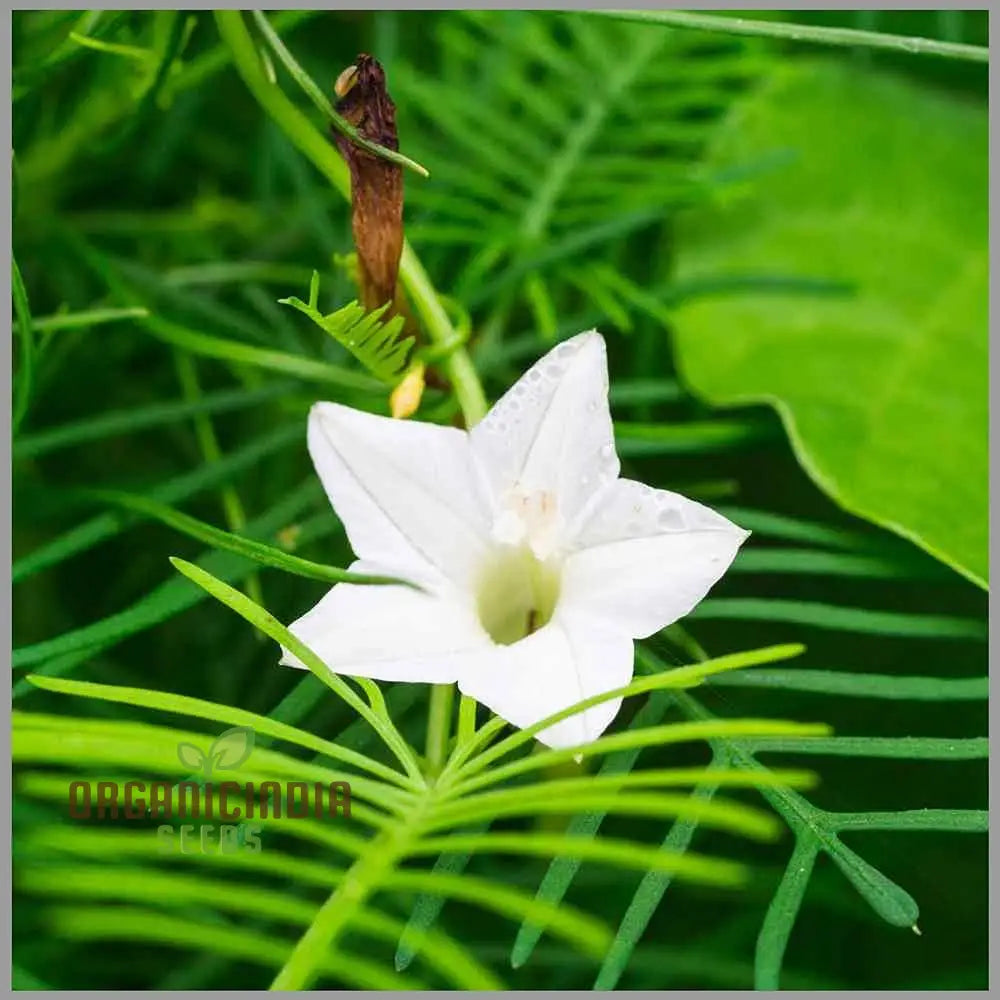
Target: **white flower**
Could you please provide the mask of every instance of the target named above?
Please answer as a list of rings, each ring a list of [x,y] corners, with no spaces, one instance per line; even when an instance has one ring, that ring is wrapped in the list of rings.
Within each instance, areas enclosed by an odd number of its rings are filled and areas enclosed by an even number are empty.
[[[317,403],[309,413],[308,444],[313,462],[358,558],[351,570],[408,579],[422,587],[337,585],[290,629],[335,672],[389,681],[450,683],[521,729],[581,700],[626,685],[633,673],[633,639],[646,637],[688,613],[727,569],[748,533],[711,510],[679,495],[620,478],[609,406],[605,344],[599,333],[589,331],[559,345],[533,366],[471,431],[370,415],[335,403]],[[616,715],[622,699],[614,699],[546,728],[537,738],[551,747],[573,747],[598,738]],[[301,667],[302,663],[285,649],[281,663]]]

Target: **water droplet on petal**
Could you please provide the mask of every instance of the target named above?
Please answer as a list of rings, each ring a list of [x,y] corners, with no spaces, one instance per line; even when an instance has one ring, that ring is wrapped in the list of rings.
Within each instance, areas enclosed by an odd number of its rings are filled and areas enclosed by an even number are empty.
[[[684,522],[682,517],[680,511],[674,508],[669,508],[662,511],[658,516],[657,521],[661,528],[668,530],[682,530],[684,527]]]

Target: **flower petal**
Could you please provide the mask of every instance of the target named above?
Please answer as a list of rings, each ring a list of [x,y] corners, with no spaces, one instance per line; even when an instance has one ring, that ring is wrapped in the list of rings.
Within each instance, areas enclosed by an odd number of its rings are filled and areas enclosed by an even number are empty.
[[[462,600],[454,590],[428,594],[405,586],[337,584],[308,612],[288,627],[290,631],[322,659],[332,672],[389,681],[448,683],[457,680],[459,666],[467,656],[492,646],[468,602]],[[284,647],[281,664],[302,668],[304,664]],[[359,561],[350,570],[363,573],[385,572],[372,564]]]
[[[633,643],[628,637],[619,632],[594,628],[579,616],[557,615],[548,625],[510,646],[499,646],[463,661],[458,680],[460,690],[519,728],[525,728],[584,699],[629,684],[633,670]],[[536,739],[551,747],[572,747],[593,741],[606,729],[618,712],[622,699],[616,698],[561,721],[540,732]]]
[[[675,493],[655,489],[624,478],[608,489],[589,515],[576,539],[578,550],[565,562],[560,602],[579,614],[589,615],[597,622],[626,630],[633,638],[644,638],[689,613],[726,571],[749,533],[708,508]]]
[[[489,529],[488,510],[465,433],[456,429],[377,416],[332,403],[316,403],[309,414],[308,447],[317,472],[359,558],[384,565],[390,573],[418,582],[443,576],[460,585],[467,585],[483,552]]]
[[[497,402],[486,417],[470,431],[471,446],[496,501],[514,486],[527,493],[551,493],[558,501],[560,517],[571,522],[598,487],[613,480],[619,471],[608,401],[606,348],[602,337],[594,330],[572,338],[555,347],[534,365]]]

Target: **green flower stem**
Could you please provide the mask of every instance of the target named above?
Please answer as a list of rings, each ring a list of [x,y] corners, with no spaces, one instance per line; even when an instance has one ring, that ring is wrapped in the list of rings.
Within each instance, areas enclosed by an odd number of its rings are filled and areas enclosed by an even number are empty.
[[[412,814],[395,823],[369,842],[368,848],[359,855],[314,917],[270,986],[270,990],[302,990],[310,987],[326,955],[366,901],[395,870],[400,860],[410,852],[426,806],[430,798],[419,801]]]
[[[409,242],[405,240],[400,263],[400,274],[408,293],[423,321],[428,334],[435,344],[453,348],[442,363],[462,410],[466,425],[470,427],[479,422],[486,414],[488,406],[483,389],[470,356],[461,344],[461,340],[416,253]]]
[[[463,694],[460,698],[458,730],[456,745],[456,749],[471,741],[476,731],[476,704],[475,700]]]
[[[319,910],[268,989],[287,991],[309,989],[325,956],[367,899],[389,872],[393,870],[401,855],[400,846],[396,841],[407,835],[405,824],[398,824],[374,840],[369,848],[357,859]]]
[[[440,772],[446,758],[451,729],[451,719],[455,688],[455,684],[437,684],[432,686],[427,726],[426,747],[427,768],[430,775],[435,776]]]
[[[327,117],[336,129],[357,145],[377,156],[414,170],[425,177],[430,176],[426,169],[411,159],[397,152],[365,139],[359,132],[337,113],[324,93],[304,71],[291,54],[273,28],[263,11],[255,10],[252,15],[256,25],[281,62],[320,112]]]
[[[351,197],[349,172],[338,152],[303,113],[263,74],[255,46],[239,11],[216,11],[214,16],[221,36],[231,52],[235,67],[254,97],[294,144],[348,201]],[[405,243],[400,263],[400,277],[433,342],[437,345],[452,346],[460,339],[424,268],[409,243]],[[441,362],[469,426],[479,421],[487,410],[486,399],[471,359],[463,347],[457,346]]]

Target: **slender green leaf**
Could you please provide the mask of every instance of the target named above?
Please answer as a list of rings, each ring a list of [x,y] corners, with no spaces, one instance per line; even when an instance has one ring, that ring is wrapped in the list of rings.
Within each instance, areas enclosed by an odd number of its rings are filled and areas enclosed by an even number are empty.
[[[647,424],[615,422],[616,448],[622,457],[634,458],[646,455],[696,453],[741,447],[776,438],[773,422],[756,420],[743,421],[719,420],[670,424]]]
[[[278,941],[272,937],[248,932],[245,928],[231,928],[212,923],[191,920],[189,916],[177,917],[134,907],[66,907],[51,909],[49,919],[53,932],[70,940],[86,941],[105,940],[167,944],[186,949],[214,951],[234,959],[270,967],[280,966],[291,950],[291,943]],[[427,988],[423,981],[386,970],[380,963],[337,950],[318,957],[319,969],[333,980],[364,989],[390,990]]]
[[[799,837],[779,886],[770,903],[756,943],[755,968],[755,988],[759,990],[777,990],[784,955],[790,935],[806,892],[819,850],[819,844],[808,837]]]
[[[870,579],[911,580],[916,581],[958,579],[947,568],[930,561],[917,563],[897,561],[877,555],[817,552],[803,549],[747,548],[741,550],[730,570],[739,573],[800,574]]]
[[[911,830],[922,831],[929,830],[955,832],[988,832],[989,813],[984,810],[936,809],[925,808],[895,812],[830,813],[829,820],[831,825],[838,830]]]
[[[394,959],[395,968],[399,971],[405,971],[417,955],[416,943],[421,935],[435,924],[446,901],[446,897],[438,893],[422,893],[416,899],[405,927],[399,939]],[[431,871],[432,878],[441,875],[457,878],[462,877],[471,857],[471,852],[443,852],[437,859]],[[491,821],[487,820],[469,828],[470,833],[480,834],[488,830]]]
[[[116,644],[133,635],[159,624],[197,603],[201,598],[197,589],[180,580],[172,579],[161,585],[126,609],[52,639],[17,648],[12,652],[12,666],[17,669],[35,665],[71,653],[86,651],[93,653]],[[249,531],[273,530],[293,520],[301,511],[314,503],[318,492],[318,484],[310,480],[283,500],[265,516],[247,526]],[[227,552],[209,554],[207,558],[216,572],[225,577],[234,578],[247,571],[244,557]],[[330,529],[337,523],[330,519]]]
[[[26,679],[40,689],[64,694],[141,707],[214,721],[225,725],[250,727],[257,736],[266,736],[310,749],[323,757],[349,764],[385,779],[406,786],[406,781],[399,773],[361,754],[274,718],[278,710],[269,717],[241,709],[187,696],[141,688],[125,687],[28,675]],[[258,740],[257,748],[264,749],[263,741]]]
[[[33,318],[32,325],[36,332],[53,332],[86,328],[129,319],[144,318],[149,315],[149,311],[143,307],[128,307],[126,308],[100,308],[71,312],[57,313],[53,315]],[[14,326],[20,332],[19,325]]]
[[[199,567],[184,560],[174,558],[170,560],[178,571],[298,657],[317,677],[347,703],[372,726],[414,780],[419,784],[423,782],[412,751],[388,718],[372,711],[342,679],[330,671],[319,657],[310,650],[269,613],[242,594]]]
[[[199,905],[243,915],[260,915],[284,923],[309,924],[315,912],[315,904],[276,891],[227,881],[152,869],[116,866],[113,878],[109,879],[106,869],[101,867],[60,865],[54,868],[29,868],[24,874],[23,885],[27,891],[62,896],[144,902],[152,898],[160,905]],[[414,943],[433,969],[458,989],[503,989],[502,984],[477,961],[467,949],[443,935],[429,932]],[[352,923],[361,932],[372,937],[391,940],[398,936],[403,923],[371,909],[361,909],[354,914]]]
[[[169,506],[139,495],[113,491],[95,490],[87,493],[95,498],[153,518],[191,537],[223,550],[233,552],[253,561],[298,575],[330,583],[350,583],[356,585],[381,585],[390,584],[414,586],[397,578],[354,573],[335,567],[306,560],[269,545],[224,531],[176,510]]]
[[[761,620],[880,635],[943,639],[985,640],[987,635],[986,625],[982,620],[941,615],[917,614],[873,610],[786,599],[738,598],[709,598],[696,607],[688,616],[689,620]]]
[[[747,742],[745,748],[752,753],[800,753],[839,756],[857,756],[879,758],[945,760],[966,760],[987,758],[988,754],[988,740],[984,738],[951,739],[928,737],[851,737],[843,736],[802,740],[792,739],[755,739]]]
[[[452,834],[447,837],[422,839],[411,852],[416,856],[439,853],[450,850],[486,851],[540,857],[559,855],[579,856],[586,860],[602,861],[620,867],[641,870],[672,871],[679,876],[722,886],[739,886],[747,876],[743,866],[727,860],[705,857],[691,853],[668,854],[642,844],[609,838],[589,839],[552,834],[487,833],[482,835],[466,834]]]
[[[985,47],[916,36],[906,36],[848,28],[824,26],[680,11],[649,10],[643,11],[613,10],[604,11],[592,10],[583,13],[660,25],[670,28],[680,28],[711,32],[758,36],[791,41],[842,47],[882,49],[905,54],[926,55],[985,63],[989,57],[989,50]]]
[[[327,362],[272,349],[253,346],[236,340],[199,332],[177,323],[151,315],[141,322],[142,327],[157,338],[193,354],[217,359],[239,365],[248,365],[272,373],[278,373],[308,381],[350,389],[371,391],[378,388],[378,384],[366,376]]]
[[[899,700],[942,701],[985,700],[988,696],[988,678],[954,678],[886,675],[802,669],[786,670],[761,669],[711,677],[707,683],[721,686],[770,688],[855,697]]]
[[[169,504],[178,502],[228,480],[237,474],[256,465],[265,457],[301,439],[303,431],[302,424],[298,421],[275,429],[226,455],[218,463],[206,464],[194,470],[175,477],[151,489],[149,495],[154,500]],[[86,521],[14,562],[11,570],[13,582],[17,582],[86,550],[117,533],[122,527],[121,515],[107,513],[99,515]]]
[[[16,434],[27,413],[34,386],[36,345],[35,340],[35,329],[23,280],[16,260],[12,257],[12,291],[14,310],[18,320],[16,330],[19,341],[19,359],[17,376],[15,382],[15,394],[12,412],[12,434]]]
[[[614,989],[621,975],[629,963],[635,948],[645,931],[652,916],[673,880],[674,873],[669,871],[650,871],[644,875],[617,930],[614,940],[603,961],[593,988],[597,990]],[[672,824],[660,850],[669,855],[684,854],[688,849],[699,822],[697,815],[679,816]],[[708,781],[691,792],[692,802],[705,803],[710,801],[718,786],[713,781]]]
[[[292,382],[277,382],[253,389],[226,390],[204,394],[199,400],[180,400],[121,410],[26,434],[14,443],[14,457],[20,459],[39,456],[76,445],[182,421],[194,416],[223,413],[256,406],[261,403],[288,397]]]
[[[609,942],[610,934],[600,921],[570,905],[555,907],[540,902],[520,890],[500,882],[473,875],[398,869],[387,875],[386,886],[396,890],[432,894],[473,904],[485,910],[508,918],[544,921],[553,933],[593,957],[601,957]],[[30,844],[36,848],[102,860],[109,856],[152,859],[159,856],[155,842],[142,831],[72,829],[54,826],[36,829],[32,832]],[[329,888],[342,878],[343,870],[328,864],[286,854],[276,850],[252,854],[237,853],[223,858],[200,854],[190,856],[193,862],[208,868],[238,868],[288,877],[298,883]],[[166,861],[178,861],[177,856],[167,855]]]

